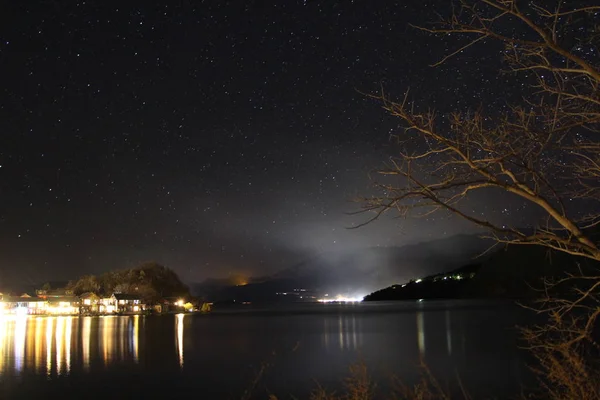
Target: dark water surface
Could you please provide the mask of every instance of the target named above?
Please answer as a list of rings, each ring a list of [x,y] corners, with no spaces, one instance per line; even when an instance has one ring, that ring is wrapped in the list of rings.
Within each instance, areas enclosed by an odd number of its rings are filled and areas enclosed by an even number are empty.
[[[383,389],[393,373],[408,383],[414,383],[418,377],[417,361],[422,357],[442,383],[452,388],[457,386],[456,375],[476,398],[484,396],[503,398],[516,393],[527,372],[522,352],[518,350],[516,324],[524,324],[529,316],[516,306],[508,304],[455,301],[344,304],[307,304],[278,308],[225,310],[208,315],[191,314],[185,315],[101,317],[4,317],[0,321],[0,397],[4,399],[47,398],[77,399],[158,398],[239,399],[263,365],[268,365],[255,392],[265,399],[270,391],[285,399],[293,395],[304,396],[313,389],[315,380],[326,387],[338,388],[350,364],[363,360]]]

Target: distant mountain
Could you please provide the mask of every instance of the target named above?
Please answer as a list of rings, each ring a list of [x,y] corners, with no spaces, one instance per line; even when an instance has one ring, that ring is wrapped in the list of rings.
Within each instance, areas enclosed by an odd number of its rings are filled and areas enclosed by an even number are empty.
[[[370,247],[348,252],[337,251],[325,252],[296,265],[283,269],[272,275],[252,278],[249,284],[241,286],[234,286],[223,281],[211,280],[192,286],[193,293],[215,300],[236,299],[240,301],[277,300],[276,293],[287,292],[297,289],[304,289],[310,292],[340,294],[353,297],[362,296],[374,290],[396,282],[401,282],[459,267],[471,263],[473,259],[491,245],[490,241],[484,240],[475,235],[458,235],[452,237],[398,247]]]
[[[567,272],[580,270],[584,273],[597,273],[600,263],[581,257],[576,257],[563,252],[553,251],[545,247],[529,245],[513,245],[498,250],[478,263],[450,271],[445,274],[421,277],[417,282],[402,282],[371,293],[365,298],[370,301],[439,298],[530,298],[540,296],[539,290],[543,287],[543,279],[555,279],[564,277]],[[554,288],[554,294],[559,292],[563,295],[572,289],[572,284],[578,284],[581,289],[590,282],[582,281]],[[454,279],[457,275],[461,279]]]

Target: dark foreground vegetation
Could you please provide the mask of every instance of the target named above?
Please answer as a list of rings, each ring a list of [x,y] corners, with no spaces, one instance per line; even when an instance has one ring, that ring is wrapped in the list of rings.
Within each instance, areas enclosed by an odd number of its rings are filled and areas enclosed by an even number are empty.
[[[474,398],[458,377],[451,390],[446,383],[439,382],[424,362],[414,368],[419,370],[420,378],[415,384],[408,384],[400,377],[392,374],[385,382],[376,381],[371,375],[366,365],[362,361],[349,366],[348,374],[342,380],[342,389],[336,391],[316,383],[308,399],[313,400],[473,400]],[[280,400],[290,398],[297,399],[297,397],[283,396],[279,397],[276,393],[265,396],[257,396],[261,378],[265,372],[265,366],[259,370],[255,379],[241,397],[242,400],[248,400],[258,398],[265,398],[269,400]],[[516,400],[521,400],[537,398],[546,398],[537,391],[533,390],[526,393],[517,393],[509,398]],[[490,393],[488,399],[499,399],[496,393]]]

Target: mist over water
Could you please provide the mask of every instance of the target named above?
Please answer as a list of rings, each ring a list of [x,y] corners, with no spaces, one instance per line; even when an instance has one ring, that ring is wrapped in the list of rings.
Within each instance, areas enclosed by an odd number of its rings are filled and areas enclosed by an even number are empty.
[[[417,279],[433,274],[447,271],[481,261],[477,257],[491,244],[475,235],[459,235],[434,241],[427,241],[404,246],[364,247],[324,251],[297,264],[269,276],[257,277],[254,281],[261,282],[283,279],[295,281],[297,286],[320,291],[321,295],[327,292],[331,295],[339,295],[352,298],[361,298],[372,292],[394,284],[405,283],[412,279]]]

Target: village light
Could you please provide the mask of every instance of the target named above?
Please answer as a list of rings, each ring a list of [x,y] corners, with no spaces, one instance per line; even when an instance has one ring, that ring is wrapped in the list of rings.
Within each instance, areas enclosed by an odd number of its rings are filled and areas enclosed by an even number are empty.
[[[27,307],[19,306],[15,309],[15,314],[18,316],[26,316],[28,315],[28,311]]]
[[[183,307],[184,303],[184,300],[183,299],[179,299],[176,304],[178,305],[176,306]]]
[[[321,303],[348,303],[361,302],[363,301],[363,297],[344,297],[340,295],[335,298],[327,298],[318,299],[317,301]]]

